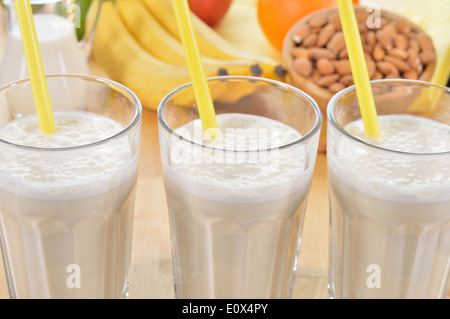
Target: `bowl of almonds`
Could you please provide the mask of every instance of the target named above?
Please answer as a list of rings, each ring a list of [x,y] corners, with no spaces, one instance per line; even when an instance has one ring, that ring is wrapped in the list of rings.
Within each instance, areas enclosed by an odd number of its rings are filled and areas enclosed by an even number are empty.
[[[291,83],[311,96],[318,104],[325,114],[328,102],[334,94],[345,88],[354,84],[337,6],[316,11],[300,20],[290,29],[285,38],[282,52]],[[434,71],[436,56],[434,45],[430,37],[419,27],[407,19],[385,10],[379,10],[379,16],[375,16],[376,12],[368,11],[366,7],[354,5],[367,67],[370,80],[387,79],[392,78],[415,79],[430,81]],[[326,143],[326,128],[323,128],[319,150],[324,151]]]

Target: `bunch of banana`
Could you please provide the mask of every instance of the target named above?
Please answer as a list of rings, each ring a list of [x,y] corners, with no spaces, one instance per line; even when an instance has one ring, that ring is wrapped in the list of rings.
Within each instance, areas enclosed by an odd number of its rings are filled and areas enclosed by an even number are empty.
[[[219,34],[212,29],[194,14],[192,14],[192,22],[200,52],[205,56],[222,60],[234,60],[247,59],[273,65],[274,61],[268,57],[262,56],[257,56],[243,51],[236,48]],[[140,0],[150,11],[164,28],[176,38],[180,41],[180,37],[173,6],[172,5],[171,0]]]
[[[165,19],[172,21],[177,29],[174,15],[170,2],[160,2],[170,7],[164,7],[169,11],[151,11],[146,4],[157,4],[162,0],[116,0],[115,3],[108,1],[103,1],[92,49],[92,55],[105,70],[111,78],[123,84],[132,90],[139,98],[144,106],[153,109],[157,109],[159,103],[163,97],[172,90],[181,85],[190,82],[189,70],[186,65],[183,48],[178,36],[160,23]],[[222,75],[247,75],[260,76],[285,81],[285,72],[281,65],[277,62],[265,57],[255,57],[236,49],[206,24],[198,24],[199,20],[196,16],[192,15],[197,35],[209,33],[210,37],[199,36],[204,39],[202,47],[211,49],[204,52],[216,51],[216,56],[206,55],[201,50],[205,73],[207,77]],[[88,15],[87,20],[88,28],[93,19]],[[197,31],[199,25],[201,30]]]

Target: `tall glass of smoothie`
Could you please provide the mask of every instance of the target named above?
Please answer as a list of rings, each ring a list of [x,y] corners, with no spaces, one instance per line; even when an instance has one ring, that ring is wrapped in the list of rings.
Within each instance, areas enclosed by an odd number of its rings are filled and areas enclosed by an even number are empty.
[[[119,84],[108,80],[89,76],[63,75],[47,76],[48,85],[57,131],[51,134],[44,134],[39,130],[29,80],[23,80],[3,86],[0,90],[0,211],[1,248],[9,291],[12,298],[122,298],[127,296],[129,267],[131,256],[132,224],[139,152],[140,129],[142,108],[139,101],[131,91]]]
[[[208,79],[221,134],[212,140],[204,137],[191,86],[187,84],[173,91],[162,101],[158,110],[161,156],[170,220],[175,296],[179,298],[290,298],[300,245],[303,219],[316,157],[322,119],[319,107],[311,98],[299,90],[283,83],[252,77],[218,77]]]
[[[447,298],[450,276],[450,89],[425,82],[405,80],[382,80],[372,82],[374,96],[382,138],[370,139],[365,135],[354,86],[342,91],[333,97],[328,106],[328,134],[327,151],[330,209],[329,293],[331,298]]]

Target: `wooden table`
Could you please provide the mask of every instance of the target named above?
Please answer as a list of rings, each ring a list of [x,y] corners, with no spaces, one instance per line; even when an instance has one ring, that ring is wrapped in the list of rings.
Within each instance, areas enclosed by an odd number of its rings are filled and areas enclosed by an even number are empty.
[[[163,185],[159,149],[156,112],[145,108],[143,115],[140,163],[135,209],[132,252],[130,298],[173,298],[172,267],[170,245],[170,234],[166,201]],[[328,244],[328,200],[326,176],[326,156],[323,152],[318,155],[306,212],[298,267],[293,294],[293,298],[327,298]],[[249,10],[246,14],[246,21],[242,22],[242,6],[255,0],[244,0],[235,2],[219,30],[223,34],[245,49],[263,52],[272,57],[279,58],[278,52],[274,51],[265,40],[256,22],[256,12]],[[236,24],[238,20],[242,23],[246,23],[245,33],[252,34],[252,46],[241,37],[232,39],[237,28]],[[9,298],[4,272],[2,263],[0,268],[0,298]],[[95,61],[91,61],[91,72],[98,75],[105,75],[96,65]],[[0,58],[5,44],[4,30],[0,30]],[[0,22],[4,21],[3,12],[0,11]]]

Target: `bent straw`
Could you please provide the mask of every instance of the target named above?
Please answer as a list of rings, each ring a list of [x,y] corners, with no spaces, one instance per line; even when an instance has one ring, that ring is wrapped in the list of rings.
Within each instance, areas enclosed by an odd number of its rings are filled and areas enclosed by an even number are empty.
[[[18,21],[22,39],[22,43],[26,60],[33,95],[35,103],[36,111],[38,118],[40,130],[44,133],[49,134],[56,131],[48,90],[43,67],[42,59],[37,38],[32,12],[31,5],[29,0],[14,0],[17,13]]]
[[[211,96],[204,72],[203,66],[196,41],[191,20],[190,11],[187,0],[172,0],[183,46],[192,82],[194,93],[203,127],[203,131],[211,138],[217,137],[219,133],[218,126],[216,119],[215,112]]]
[[[360,110],[366,133],[370,138],[379,138],[381,135],[379,127],[375,105],[372,90],[364,56],[360,35],[354,10],[352,0],[337,0],[339,14],[341,22],[353,77]]]

